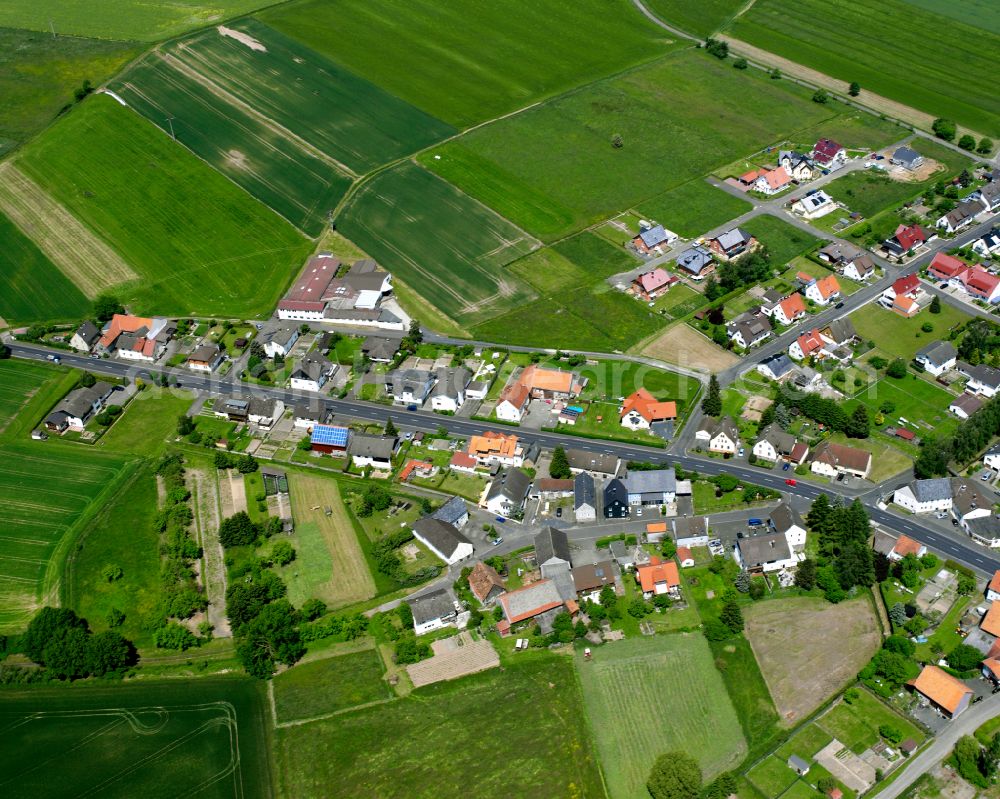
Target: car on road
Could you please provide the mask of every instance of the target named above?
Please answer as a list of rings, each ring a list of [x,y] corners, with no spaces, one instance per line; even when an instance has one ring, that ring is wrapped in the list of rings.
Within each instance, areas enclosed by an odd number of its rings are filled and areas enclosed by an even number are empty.
[[[789,478],[785,480],[786,485],[791,486],[796,486],[797,484],[797,480],[795,479]]]
[[[501,545],[504,541],[505,540],[501,537],[496,538],[491,541],[492,546],[497,546]]]
[[[990,480],[993,476],[993,472],[989,470],[983,472],[980,479],[985,482]]]
[[[60,361],[60,357],[49,353],[46,357],[46,360],[58,364]]]
[[[844,303],[843,302],[839,302],[835,305],[835,309],[840,309],[844,307]]]

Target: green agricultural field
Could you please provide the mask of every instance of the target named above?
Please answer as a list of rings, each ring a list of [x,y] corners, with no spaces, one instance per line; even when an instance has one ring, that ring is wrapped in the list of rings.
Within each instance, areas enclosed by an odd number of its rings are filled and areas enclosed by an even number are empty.
[[[825,188],[829,194],[852,210],[870,218],[881,211],[896,208],[936,183],[959,173],[964,169],[972,166],[972,161],[967,157],[937,143],[920,139],[914,145],[926,159],[936,161],[943,166],[923,182],[897,181],[877,171],[853,172],[829,183]]]
[[[759,752],[778,731],[779,717],[765,681],[749,643],[744,636],[727,641],[710,643],[711,652],[727,689],[751,752]],[[696,489],[705,483],[695,482]],[[705,570],[706,577],[711,573]]]
[[[851,110],[833,119],[826,120],[816,126],[799,131],[795,135],[795,147],[801,151],[810,151],[818,139],[824,137],[835,139],[849,150],[874,150],[886,147],[910,135],[911,131],[891,121],[863,111]]]
[[[64,106],[73,102],[74,92],[86,79],[96,86],[127,62],[137,52],[134,43],[117,42],[61,36],[54,38],[47,32],[8,29],[0,27],[0,94],[4,99],[0,112],[0,155],[21,144],[53,120]],[[4,13],[5,5],[0,10],[0,26]]]
[[[700,179],[696,179],[655,197],[639,205],[636,210],[641,215],[655,220],[684,238],[694,238],[735,218],[752,209],[752,203],[733,196]]]
[[[960,3],[956,3],[951,0],[903,0],[905,3],[981,29],[1000,35],[1000,6],[990,0],[964,0]]]
[[[959,420],[948,413],[948,408],[955,395],[925,379],[912,374],[901,380],[885,377],[861,390],[845,407],[851,412],[856,404],[863,404],[868,408],[872,419],[884,402],[892,402],[896,409],[884,415],[888,424],[901,417],[907,419],[911,428],[924,434],[933,433],[940,436],[947,436],[959,425]]]
[[[353,707],[390,699],[395,696],[384,678],[385,667],[375,648],[304,663],[282,673],[274,679],[274,706],[277,724],[327,715]]]
[[[766,246],[775,266],[779,267],[820,244],[820,239],[776,216],[761,214],[740,225]]]
[[[632,270],[641,263],[625,248],[616,246],[592,232],[586,231],[560,241],[552,246],[554,250],[585,271],[588,276],[588,282],[597,282],[620,272]]]
[[[10,423],[29,400],[33,396],[44,386],[55,378],[60,373],[51,367],[27,361],[6,359],[0,361],[0,434],[4,433]]]
[[[150,798],[197,795],[206,799],[264,799],[271,796],[271,776],[267,744],[268,725],[261,683],[239,678],[206,679],[82,686],[70,691],[65,688],[11,688],[0,701],[0,724],[7,730],[17,729],[17,735],[8,736],[0,760],[3,770],[5,795],[13,797],[44,796],[54,798],[87,796]]]
[[[769,80],[755,70],[740,71],[699,51],[685,50],[624,74],[598,82],[517,115],[476,129],[421,156],[422,163],[530,232],[546,240],[559,237],[662,194],[733,160],[734,155],[755,152],[801,129],[844,112],[840,104],[821,106],[811,101],[806,91],[790,82]],[[621,136],[622,147],[612,146],[615,135]]]
[[[78,545],[66,558],[60,590],[62,606],[73,608],[78,614],[89,621],[91,628],[100,631],[108,628],[107,620],[108,612],[115,608],[125,614],[124,622],[117,630],[139,646],[153,647],[152,632],[159,626],[161,618],[160,537],[155,528],[158,501],[156,479],[150,466],[142,465],[132,471],[121,486],[81,529]],[[101,573],[109,565],[119,566],[124,574],[121,579],[111,582]]]
[[[89,311],[92,304],[80,291],[4,214],[0,213],[0,239],[3,243],[0,253],[0,316],[10,323],[39,320],[77,319]]]
[[[461,322],[472,318],[479,319],[517,305],[530,295],[527,286],[506,272],[503,267],[534,249],[534,240],[459,190],[420,167],[407,162],[376,177],[360,188],[338,222],[338,229],[442,311]]]
[[[647,7],[663,20],[669,24],[686,32],[694,34],[701,38],[706,37],[724,26],[745,4],[744,0],[709,0],[695,4],[685,0],[649,0]]]
[[[863,87],[937,117],[949,117],[970,128],[996,138],[1000,135],[1000,98],[990,81],[966,80],[966,74],[993,75],[1000,73],[1000,36],[977,25],[967,25],[954,19],[948,21],[901,0],[836,0],[832,3],[821,0],[758,0],[728,30],[735,37],[845,82],[858,81]],[[838,47],[830,47],[829,33],[818,19],[836,19]],[[961,63],[961,71],[951,68]]]
[[[0,516],[3,520],[3,537],[0,541],[0,630],[8,631],[22,627],[30,614],[46,601],[50,602],[73,531],[86,512],[96,506],[97,498],[113,490],[124,465],[121,458],[64,445],[59,442],[39,443],[35,446],[13,445],[0,448]]]
[[[476,5],[474,9],[433,0],[314,0],[279,6],[260,15],[263,20],[421,109],[460,128],[504,114],[662,54],[671,45],[669,34],[644,18],[628,0],[582,0],[569,4],[555,0],[527,3],[511,0]],[[391,43],[393,58],[385,58],[385,43]]]
[[[26,148],[18,163],[40,184],[122,255],[143,279],[117,289],[138,313],[250,316],[269,313],[310,249],[310,243],[289,225],[136,114],[103,95],[89,99]]]
[[[571,660],[544,654],[507,665],[503,671],[496,670],[416,690],[407,698],[339,714],[334,718],[277,729],[275,765],[281,795],[343,797],[400,795],[455,799],[468,796],[471,784],[481,796],[556,796],[605,797],[605,791],[583,712],[583,699]],[[484,733],[484,708],[488,708],[487,728],[503,734]]]
[[[645,782],[656,756],[672,749],[683,749],[697,759],[707,780],[739,763],[747,751],[735,712],[703,635],[677,634],[631,639],[595,649],[589,662],[578,651],[576,659],[590,724],[594,732],[610,795],[616,799],[637,799],[645,794]]]
[[[75,0],[71,4],[61,0],[10,0],[0,5],[0,26],[42,31],[49,35],[52,28],[61,36],[88,36],[107,39],[154,41],[170,38],[187,30],[217,23],[227,18],[242,15],[267,4],[267,0],[120,0],[110,3],[105,0]]]
[[[263,50],[255,50],[213,28],[151,54],[111,85],[128,103],[165,131],[172,131],[179,141],[301,228],[318,235],[327,217],[351,183],[350,173],[360,174],[447,137],[456,131],[255,19],[234,22],[233,29],[259,43]]]
[[[938,339],[945,338],[953,327],[969,322],[970,317],[958,309],[942,302],[940,314],[931,314],[925,310],[910,318],[906,318],[882,307],[876,303],[869,303],[851,314],[850,318],[858,334],[862,339],[874,341],[876,347],[889,357],[900,357],[907,361],[912,360],[918,350]],[[928,322],[934,326],[932,333],[922,333],[921,326]]]
[[[592,282],[593,277],[580,267],[564,257],[552,247],[543,247],[509,264],[507,269],[539,293],[547,295],[556,293],[567,288]]]

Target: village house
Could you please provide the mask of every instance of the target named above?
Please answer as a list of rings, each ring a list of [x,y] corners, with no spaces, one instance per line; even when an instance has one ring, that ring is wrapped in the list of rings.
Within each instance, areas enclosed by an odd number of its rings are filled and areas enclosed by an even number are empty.
[[[460,409],[466,400],[466,391],[471,381],[472,373],[464,367],[438,369],[435,373],[435,383],[430,394],[431,406],[433,410],[454,413]]]
[[[473,556],[473,544],[453,525],[430,516],[426,516],[414,522],[411,528],[415,538],[422,543],[449,566]]]
[[[174,323],[162,318],[146,318],[120,314],[115,314],[104,329],[95,349],[96,354],[115,355],[121,359],[146,362],[153,362],[163,353],[176,328]]]
[[[788,356],[784,353],[780,353],[769,357],[762,361],[757,366],[757,371],[765,377],[775,381],[779,381],[789,376],[791,372],[795,370],[795,366]]]
[[[981,186],[969,195],[969,200],[981,203],[984,211],[990,213],[995,213],[1000,211],[1000,181],[994,180]]]
[[[432,372],[420,369],[401,369],[388,372],[384,375],[385,393],[392,397],[395,404],[413,405],[422,406],[428,397],[435,382],[435,377]]]
[[[972,365],[962,361],[956,361],[956,369],[967,378],[966,391],[974,393],[988,399],[993,397],[1000,389],[1000,370],[982,364]]]
[[[717,421],[709,417],[703,419],[694,438],[701,443],[707,444],[708,451],[728,455],[734,455],[739,448],[739,439],[738,428],[733,420],[727,415]]]
[[[631,471],[623,481],[627,494],[628,504],[632,506],[657,506],[672,503],[676,499],[677,483],[675,469],[670,469]]]
[[[785,535],[778,533],[766,533],[761,535],[745,536],[736,540],[734,555],[741,568],[752,574],[759,574],[784,570],[795,566],[798,560],[792,552]]]
[[[551,629],[551,618],[566,609],[566,602],[553,580],[543,579],[519,589],[507,592],[499,596],[498,601],[506,619],[497,626],[502,635],[506,635],[513,625],[532,619],[538,619],[540,629],[544,632]],[[544,620],[546,616],[550,617],[547,622]]]
[[[954,256],[941,252],[937,252],[928,266],[928,275],[933,279],[941,281],[945,281],[960,280],[960,275],[969,267],[965,262]]]
[[[576,593],[580,601],[591,601],[599,604],[600,594],[605,586],[616,587],[616,573],[612,561],[603,561],[598,563],[581,565],[573,568],[571,572]]]
[[[654,225],[644,229],[632,240],[632,244],[636,251],[641,255],[660,254],[671,246],[678,238],[677,234],[665,229],[662,225]]]
[[[986,590],[985,595],[986,601],[993,602],[1000,600],[1000,570],[995,571],[988,584]]]
[[[898,148],[891,154],[890,161],[892,164],[900,166],[907,170],[912,171],[920,167],[924,162],[924,158],[918,152],[907,146],[903,145]]]
[[[531,498],[545,500],[556,500],[574,497],[574,480],[567,478],[559,478],[541,477],[536,479],[532,487]]]
[[[621,425],[633,430],[650,429],[655,423],[676,420],[677,415],[676,401],[657,401],[646,388],[641,388],[626,398],[619,410]]]
[[[568,448],[566,453],[571,472],[575,475],[585,471],[595,477],[608,478],[617,476],[621,470],[621,462],[618,457],[610,453],[601,453],[578,449]]]
[[[596,484],[594,479],[588,472],[580,472],[575,477],[573,481],[574,488],[573,492],[574,500],[574,517],[577,522],[596,521],[597,515]]]
[[[294,389],[318,392],[323,390],[328,381],[337,373],[338,366],[318,352],[311,352],[306,355],[290,373],[290,386]]]
[[[109,400],[115,390],[114,384],[98,380],[93,386],[77,388],[67,394],[45,418],[44,425],[47,430],[62,433],[68,430],[82,431],[93,416],[101,412],[109,404]]]
[[[676,550],[676,555],[677,561],[681,568],[689,568],[695,566],[695,560],[692,551],[688,547],[682,546],[678,546]]]
[[[699,281],[704,279],[715,271],[715,267],[711,252],[700,245],[695,245],[679,254],[676,261],[677,267],[686,272],[690,280]]]
[[[802,334],[796,338],[788,348],[788,355],[792,360],[799,361],[803,360],[812,356],[819,356],[826,344],[818,329],[815,328],[810,331]]]
[[[674,283],[679,283],[679,279],[662,268],[658,267],[653,270],[641,273],[634,279],[631,285],[631,290],[634,295],[646,301],[651,301],[666,293]]]
[[[951,342],[940,340],[919,349],[915,356],[915,361],[923,367],[924,371],[936,377],[954,368],[957,362],[957,350]]]
[[[323,424],[314,424],[310,435],[311,451],[334,455],[346,454],[350,434],[349,428]]]
[[[833,242],[820,249],[817,254],[819,258],[834,266],[837,271],[845,277],[858,281],[866,281],[875,275],[875,264],[871,257],[868,253],[853,245],[846,243]]]
[[[300,429],[309,429],[324,417],[324,412],[313,404],[303,402],[295,406],[292,413],[293,419],[293,427]]]
[[[560,574],[568,573],[572,567],[572,563],[568,539],[565,531],[548,525],[535,535],[533,541],[535,553],[535,560],[543,578],[551,579]]]
[[[193,371],[197,371],[206,373],[210,373],[214,371],[224,359],[224,355],[218,344],[209,342],[200,345],[191,352],[187,357],[185,365]]]
[[[964,528],[974,542],[982,546],[993,548],[1000,548],[1000,519],[996,516],[991,516],[971,518],[965,523]]]
[[[911,316],[920,310],[917,300],[921,290],[919,277],[915,272],[895,280],[880,296],[879,302],[883,307],[888,308],[904,316]]]
[[[454,496],[443,504],[443,505],[431,514],[431,517],[453,525],[458,529],[462,529],[467,523],[469,519],[469,513],[468,508],[464,500],[460,497]]]
[[[666,595],[672,599],[680,599],[680,579],[677,564],[672,561],[663,561],[654,556],[647,565],[640,566],[637,570],[637,575],[644,599],[648,600],[657,595]]]
[[[484,496],[482,504],[493,514],[504,517],[510,517],[522,511],[530,490],[532,481],[528,474],[517,468],[512,467],[503,469],[492,481]]]
[[[351,438],[348,450],[353,466],[360,468],[370,467],[381,470],[392,470],[392,458],[396,450],[398,439],[393,436],[383,436],[360,433],[355,433]]]
[[[557,400],[568,400],[577,397],[586,385],[586,380],[580,378],[574,373],[561,370],[542,367],[535,363],[523,369],[516,382],[526,387],[529,391],[532,399]]]
[[[893,235],[883,242],[883,247],[888,255],[902,258],[910,255],[923,246],[937,238],[936,233],[917,224],[905,225],[900,224]]]
[[[813,167],[811,159],[808,155],[792,150],[779,150],[778,164],[784,168],[795,181],[806,181],[813,179]]]
[[[505,387],[501,393],[498,403],[495,408],[495,414],[499,420],[519,423],[527,409],[530,399],[530,392],[527,387],[519,383],[515,383]]]
[[[913,513],[921,514],[951,510],[953,501],[951,483],[948,478],[918,479],[895,490],[893,494],[893,503]]]
[[[1000,300],[1000,277],[990,272],[981,265],[969,266],[959,277],[960,284],[967,294],[973,298],[991,304],[997,304]]]
[[[775,532],[784,536],[793,555],[804,551],[807,537],[807,531],[805,523],[800,514],[786,501],[782,500],[780,504],[771,511],[769,519],[771,528]]]
[[[862,479],[867,478],[871,471],[872,459],[871,453],[857,448],[831,442],[827,440],[817,445],[813,451],[811,466],[811,472],[833,478],[840,474],[851,475]]]
[[[993,504],[992,495],[988,496],[981,490],[975,481],[962,478],[952,478],[952,488],[953,502],[951,512],[961,528],[967,530],[969,522],[974,519],[982,519],[992,516],[992,510]]]
[[[477,460],[466,452],[458,451],[453,454],[449,462],[449,468],[454,471],[471,474],[475,474],[479,465]]]
[[[821,188],[808,193],[790,206],[794,212],[809,220],[819,218],[832,212],[839,207],[836,201]]]
[[[493,605],[496,601],[506,590],[502,579],[495,569],[480,560],[473,568],[468,577],[468,581],[471,592],[482,605],[488,607]]]
[[[926,553],[926,548],[908,536],[902,535],[897,538],[877,528],[873,537],[872,547],[874,551],[883,555],[893,562],[900,561],[909,554],[919,558]]]
[[[724,261],[728,261],[754,249],[758,242],[751,234],[740,228],[735,228],[708,240],[708,249],[715,258]]]
[[[860,282],[867,282],[876,276],[876,266],[871,256],[867,253],[863,253],[843,267],[841,274],[846,278]]]
[[[478,464],[485,466],[496,464],[503,466],[520,467],[524,462],[524,452],[516,435],[487,431],[482,434],[470,436],[467,446],[468,455],[475,459]]]
[[[356,261],[344,276],[337,277],[341,264],[339,258],[329,253],[320,253],[308,262],[302,274],[278,304],[277,313],[279,320],[314,321],[402,330],[405,326],[399,318],[381,306],[382,299],[392,291],[391,274],[380,270],[372,259]]]
[[[990,447],[984,454],[982,458],[985,466],[995,470],[1000,471],[1000,442]]]
[[[755,169],[739,177],[739,181],[746,190],[755,191],[770,196],[779,193],[792,186],[792,176],[784,166],[780,165],[774,169]]]
[[[709,521],[707,516],[688,516],[686,517],[675,517],[670,520],[671,530],[675,542],[678,546],[693,547],[707,547],[709,543]]]
[[[952,719],[956,718],[968,708],[974,694],[973,690],[959,680],[935,665],[925,665],[918,677],[908,683],[916,693],[920,694],[926,701],[940,711],[947,717]]]
[[[739,348],[748,349],[761,343],[770,337],[772,332],[772,325],[766,316],[747,312],[738,316],[728,323],[726,327],[728,336]]]
[[[247,404],[246,415],[246,422],[261,428],[269,429],[283,416],[285,408],[284,403],[280,400],[272,398],[251,397]]]
[[[606,518],[627,518],[630,514],[630,508],[628,498],[628,491],[621,479],[613,478],[605,485],[603,492],[603,513]]]
[[[444,589],[438,590],[407,600],[412,612],[415,634],[420,635],[449,626],[455,626],[457,621],[457,610]]]
[[[845,148],[835,141],[827,138],[821,138],[817,142],[812,151],[811,156],[814,162],[818,165],[828,170],[833,171],[840,168],[846,163],[847,155]]]
[[[960,396],[953,399],[949,406],[949,411],[959,418],[964,420],[969,418],[985,404],[983,400],[977,395],[967,392],[963,392]]]
[[[752,448],[752,453],[758,458],[774,463],[780,460],[788,461],[797,465],[802,463],[808,453],[808,446],[804,444],[800,445],[794,436],[782,430],[780,426],[775,423],[771,423],[760,431],[757,439]]]
[[[995,255],[1000,255],[1000,228],[994,227],[972,243],[971,248],[979,255],[984,258],[988,258]],[[1000,183],[996,184],[1000,189]]]
[[[822,278],[817,279],[806,276],[810,278],[804,288],[804,294],[807,300],[810,300],[820,306],[826,306],[831,302],[839,298],[841,294],[841,289],[839,283],[834,275],[828,275]]]
[[[983,204],[976,200],[968,199],[959,203],[954,209],[939,217],[935,224],[938,229],[948,233],[955,233],[973,222],[978,214],[984,211]]]
[[[75,331],[69,342],[70,347],[78,351],[85,352],[89,352],[101,337],[101,331],[95,324],[88,320],[82,323],[79,328]]]
[[[394,358],[399,349],[400,343],[398,339],[375,335],[368,335],[362,342],[360,349],[361,354],[372,362],[379,363],[390,363]]]
[[[772,315],[775,320],[784,325],[789,325],[805,317],[807,309],[802,295],[796,292],[791,294],[776,305],[773,309]]]

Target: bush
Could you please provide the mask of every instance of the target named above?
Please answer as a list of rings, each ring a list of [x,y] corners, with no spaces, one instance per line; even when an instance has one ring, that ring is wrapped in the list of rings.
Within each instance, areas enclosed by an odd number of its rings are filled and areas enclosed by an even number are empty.
[[[907,372],[906,363],[903,359],[897,358],[890,363],[887,372],[887,376],[897,379],[901,379],[905,377]]]
[[[175,622],[169,622],[154,632],[154,639],[157,647],[160,648],[184,651],[198,644],[197,638],[186,628]]]
[[[296,552],[291,543],[285,540],[281,540],[274,543],[271,550],[271,557],[274,563],[280,566],[284,566],[292,562],[296,556]]]

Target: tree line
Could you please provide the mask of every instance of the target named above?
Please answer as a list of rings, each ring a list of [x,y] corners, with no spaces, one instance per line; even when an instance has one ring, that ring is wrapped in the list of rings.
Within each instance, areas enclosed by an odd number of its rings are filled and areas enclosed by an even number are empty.
[[[954,462],[961,464],[969,462],[985,449],[1000,432],[1000,395],[990,400],[949,436],[936,438],[924,438],[914,465],[914,473],[917,478],[925,478],[947,476],[949,463]]]

